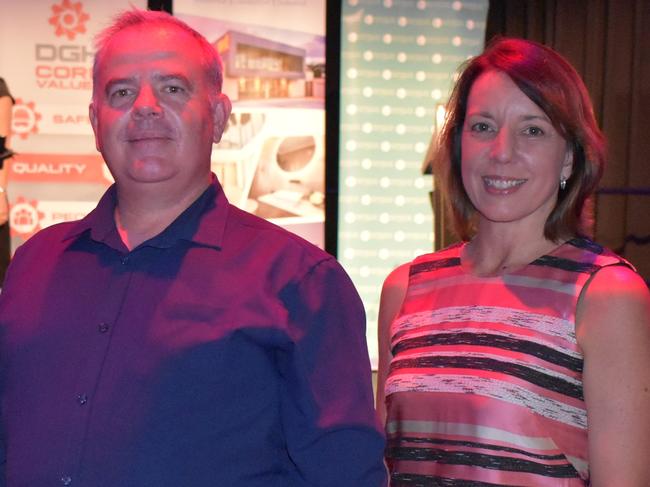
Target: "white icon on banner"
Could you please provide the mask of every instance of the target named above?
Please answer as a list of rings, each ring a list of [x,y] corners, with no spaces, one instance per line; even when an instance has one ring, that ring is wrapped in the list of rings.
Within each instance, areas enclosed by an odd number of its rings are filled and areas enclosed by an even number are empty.
[[[37,231],[40,221],[41,213],[36,209],[37,203],[36,201],[27,201],[20,197],[17,202],[11,207],[10,214],[10,227],[12,235],[20,235],[26,237],[30,236]]]
[[[21,99],[17,99],[12,112],[12,133],[18,135],[23,139],[27,138],[30,134],[38,133],[38,122],[41,118],[41,114],[36,111],[34,102],[25,103]]]

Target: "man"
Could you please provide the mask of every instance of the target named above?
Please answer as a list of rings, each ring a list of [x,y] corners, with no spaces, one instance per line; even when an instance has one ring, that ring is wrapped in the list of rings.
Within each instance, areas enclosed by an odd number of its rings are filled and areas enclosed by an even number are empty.
[[[229,205],[210,167],[211,145],[220,139],[230,112],[230,101],[221,91],[221,64],[213,48],[198,33],[165,13],[126,11],[99,37],[90,118],[98,146],[116,181],[89,215],[81,221],[53,226],[39,233],[18,249],[0,300],[0,357],[2,361],[2,435],[6,459],[4,480],[8,486],[172,487],[231,486],[378,486],[384,483],[383,440],[374,416],[361,303],[349,279],[332,257],[287,232]]]

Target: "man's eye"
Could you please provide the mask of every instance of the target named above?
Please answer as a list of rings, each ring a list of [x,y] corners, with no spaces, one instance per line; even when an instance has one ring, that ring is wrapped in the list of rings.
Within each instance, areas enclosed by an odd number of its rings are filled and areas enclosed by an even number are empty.
[[[110,95],[111,97],[116,98],[123,98],[129,95],[130,94],[130,90],[126,88],[120,88],[122,89],[117,89],[113,91]]]
[[[178,93],[182,93],[184,90],[182,87],[174,85],[169,85],[171,86],[168,86],[164,89],[169,93],[174,94]]]

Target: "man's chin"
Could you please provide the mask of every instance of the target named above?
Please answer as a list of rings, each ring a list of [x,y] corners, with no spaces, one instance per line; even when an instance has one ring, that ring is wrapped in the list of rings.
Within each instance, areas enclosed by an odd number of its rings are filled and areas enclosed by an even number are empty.
[[[164,182],[172,179],[178,172],[165,161],[161,158],[155,157],[148,157],[137,161],[127,170],[127,177],[131,182],[144,184]],[[118,184],[122,181],[117,180]]]

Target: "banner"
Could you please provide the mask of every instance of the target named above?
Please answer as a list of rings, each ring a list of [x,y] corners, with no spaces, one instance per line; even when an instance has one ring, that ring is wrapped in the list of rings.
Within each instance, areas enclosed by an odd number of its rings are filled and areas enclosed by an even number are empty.
[[[325,0],[174,0],[174,14],[200,32],[217,48],[224,62],[224,92],[233,100],[233,112],[221,142],[212,149],[212,168],[220,179],[231,203],[285,228],[324,248],[324,224],[325,174],[324,158],[325,36]]]
[[[382,283],[391,270],[420,254],[432,251],[434,238],[430,194],[433,184],[431,175],[423,174],[422,169],[429,144],[439,122],[459,65],[470,57],[482,51],[488,5],[488,0],[441,1],[423,0],[344,0],[342,4],[341,90],[339,237],[338,241],[339,257],[361,294],[367,313],[367,336],[373,365],[377,364],[377,321],[379,300]]]
[[[70,0],[32,0],[28,2],[0,1],[0,75],[5,79],[16,102],[13,111],[11,146],[18,154],[7,162],[12,245],[14,249],[39,230],[55,223],[81,218],[92,210],[112,179],[96,149],[88,115],[92,89],[93,38],[118,11],[135,7],[146,8],[146,0],[115,0],[108,2],[97,0],[74,1]]]

